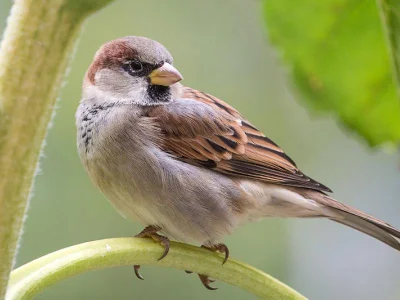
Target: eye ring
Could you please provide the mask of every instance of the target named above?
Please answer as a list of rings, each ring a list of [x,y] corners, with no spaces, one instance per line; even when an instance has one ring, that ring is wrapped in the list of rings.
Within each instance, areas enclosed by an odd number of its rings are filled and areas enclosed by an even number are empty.
[[[129,62],[129,66],[130,70],[134,73],[137,73],[143,70],[143,64],[140,62],[136,60]]]

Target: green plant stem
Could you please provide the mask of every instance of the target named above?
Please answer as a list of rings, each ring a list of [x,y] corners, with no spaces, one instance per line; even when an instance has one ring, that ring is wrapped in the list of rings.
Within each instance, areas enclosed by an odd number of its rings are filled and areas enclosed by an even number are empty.
[[[246,290],[263,299],[275,300],[280,299],[306,299],[306,298],[272,277],[246,264],[230,259],[222,266],[223,257],[219,254],[213,253],[208,250],[180,243],[172,242],[168,255],[160,261],[156,261],[163,252],[163,248],[160,244],[148,239],[130,238],[117,238],[90,242],[70,247],[52,253],[35,260],[13,271],[11,275],[10,285],[7,294],[6,300],[19,300],[30,299],[51,285],[66,278],[91,270],[126,265],[131,266],[136,264],[145,265],[155,265],[172,267],[184,270],[191,270],[196,273],[205,274]],[[136,284],[140,284],[139,280]]]
[[[396,86],[398,95],[400,96],[400,37],[399,33],[400,29],[400,2],[393,0],[376,0],[378,9],[380,13],[380,17],[382,22],[382,26],[387,43],[388,52],[392,63],[393,78]]]
[[[83,21],[89,13],[103,6],[112,0],[16,0],[13,6],[3,38],[0,50],[0,299],[4,298],[9,274],[12,267],[28,201],[29,194],[41,148],[53,110],[57,94],[68,63],[71,57],[73,46]]]

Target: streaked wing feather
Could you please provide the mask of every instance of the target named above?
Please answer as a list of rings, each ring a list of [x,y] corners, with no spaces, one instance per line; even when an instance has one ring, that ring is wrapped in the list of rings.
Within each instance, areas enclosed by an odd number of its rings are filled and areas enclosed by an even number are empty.
[[[303,174],[297,167],[293,160],[285,154],[281,148],[242,117],[238,111],[214,96],[186,87],[183,91],[182,98],[169,105],[152,108],[148,115],[156,120],[165,135],[165,138],[161,147],[179,159],[191,164],[206,167],[227,175],[258,180],[265,182],[312,189],[323,192],[332,192],[329,188]],[[195,103],[194,109],[188,108]]]

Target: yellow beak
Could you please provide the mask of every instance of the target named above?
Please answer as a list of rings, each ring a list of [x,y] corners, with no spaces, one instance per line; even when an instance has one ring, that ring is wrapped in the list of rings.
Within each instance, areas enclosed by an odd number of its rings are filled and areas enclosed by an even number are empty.
[[[160,67],[151,72],[149,76],[151,84],[156,85],[169,86],[183,79],[182,75],[180,74],[178,70],[168,63],[165,63]]]

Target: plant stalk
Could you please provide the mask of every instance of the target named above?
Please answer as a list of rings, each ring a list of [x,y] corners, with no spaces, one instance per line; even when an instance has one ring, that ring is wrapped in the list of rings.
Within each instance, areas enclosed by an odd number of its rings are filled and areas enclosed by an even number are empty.
[[[160,244],[149,239],[129,238],[117,238],[90,242],[63,249],[52,253],[35,260],[13,271],[11,276],[10,285],[6,300],[23,300],[32,298],[49,286],[69,277],[78,275],[90,270],[119,266],[148,265],[154,265],[172,267],[184,270],[190,270],[196,273],[207,275],[246,290],[263,299],[274,300],[282,299],[302,300],[307,299],[289,287],[263,272],[241,262],[230,259],[222,266],[223,255],[212,252],[206,249],[175,242],[171,242],[170,251],[164,259],[157,261],[165,249]],[[134,284],[140,284],[139,280]]]
[[[85,17],[91,12],[102,7],[112,0],[15,0],[1,44],[0,53],[0,299],[4,298],[9,274],[12,268],[25,214],[38,160],[42,146],[52,114],[58,91],[61,85],[64,74],[71,57],[72,50]]]

